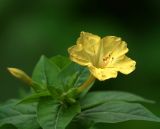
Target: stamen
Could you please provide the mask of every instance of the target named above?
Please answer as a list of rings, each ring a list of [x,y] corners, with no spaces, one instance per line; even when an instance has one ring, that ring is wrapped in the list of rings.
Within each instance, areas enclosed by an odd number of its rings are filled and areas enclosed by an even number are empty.
[[[107,55],[108,56],[103,57],[102,61],[103,59],[103,62],[101,66],[104,67],[110,62],[113,62],[111,61],[115,58],[111,57],[111,53]]]
[[[109,57],[104,57],[103,60],[103,61],[106,65],[108,58]]]

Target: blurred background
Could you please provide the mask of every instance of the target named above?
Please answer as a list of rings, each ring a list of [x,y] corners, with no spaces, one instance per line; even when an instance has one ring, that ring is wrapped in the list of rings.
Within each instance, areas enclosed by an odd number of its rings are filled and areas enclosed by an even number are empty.
[[[15,98],[19,96],[19,90],[24,89],[29,90],[29,87],[14,78],[7,72],[6,67],[17,67],[25,71],[30,75],[36,63],[42,54],[44,54],[49,57],[59,54],[64,55],[68,55],[67,50],[68,47],[74,44],[79,36],[80,31],[85,31],[102,36],[111,35],[120,36],[123,40],[127,41],[130,50],[128,54],[131,58],[137,60],[137,68],[133,73],[127,76],[119,74],[118,78],[108,80],[104,82],[96,82],[97,85],[91,90],[119,90],[131,92],[140,95],[149,99],[157,100],[157,103],[153,105],[145,105],[160,117],[160,56],[160,0],[118,0],[120,1],[112,0],[34,0],[0,0],[0,84],[0,102],[3,102],[11,98]],[[137,121],[131,121],[115,124],[105,124],[101,125],[97,124],[94,128],[107,129],[160,129],[160,123]]]

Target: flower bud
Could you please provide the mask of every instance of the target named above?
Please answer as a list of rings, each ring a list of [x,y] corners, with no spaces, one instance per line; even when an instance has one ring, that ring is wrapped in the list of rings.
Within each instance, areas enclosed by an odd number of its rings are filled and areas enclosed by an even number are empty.
[[[32,79],[23,71],[19,69],[15,68],[8,68],[8,71],[15,77],[30,85],[32,85]]]

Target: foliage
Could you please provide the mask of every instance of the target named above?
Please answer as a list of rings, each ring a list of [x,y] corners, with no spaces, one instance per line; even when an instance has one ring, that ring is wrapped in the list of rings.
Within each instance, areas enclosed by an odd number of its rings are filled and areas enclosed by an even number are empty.
[[[35,91],[30,95],[26,97],[19,100],[10,100],[5,103],[0,105],[0,129],[8,129],[12,126],[18,129],[70,129],[88,129],[92,126],[97,123],[114,123],[126,121],[131,120],[140,120],[160,122],[160,118],[159,118],[152,113],[141,104],[142,102],[149,103],[154,103],[153,101],[145,99],[139,96],[130,93],[117,91],[107,91],[87,92],[94,83],[95,82],[91,83],[89,87],[82,92],[80,94],[77,89],[89,78],[90,73],[86,68],[72,62],[66,57],[60,56],[56,56],[49,59],[43,55],[38,62],[34,70],[32,78],[34,85],[38,86],[38,90],[34,89]]]

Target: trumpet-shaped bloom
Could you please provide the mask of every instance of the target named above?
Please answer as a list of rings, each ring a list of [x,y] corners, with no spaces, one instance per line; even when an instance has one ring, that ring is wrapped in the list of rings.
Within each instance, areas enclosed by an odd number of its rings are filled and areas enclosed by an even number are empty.
[[[128,74],[134,71],[136,63],[135,61],[129,58],[125,55],[128,51],[127,45],[126,42],[121,40],[121,38],[114,36],[107,36],[101,39],[99,36],[89,33],[85,32],[81,32],[80,36],[77,41],[75,45],[69,48],[68,51],[70,55],[71,60],[81,65],[86,66],[87,66],[92,74],[98,79],[102,81],[110,78],[115,78],[117,77],[117,73],[120,72],[124,74]]]

